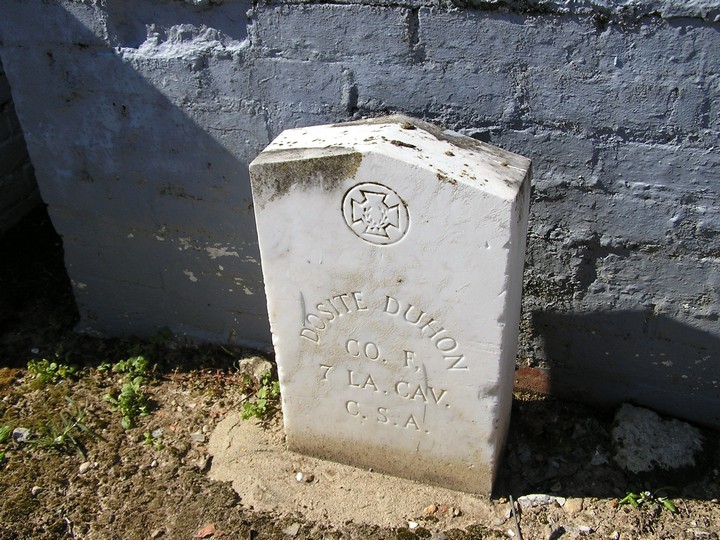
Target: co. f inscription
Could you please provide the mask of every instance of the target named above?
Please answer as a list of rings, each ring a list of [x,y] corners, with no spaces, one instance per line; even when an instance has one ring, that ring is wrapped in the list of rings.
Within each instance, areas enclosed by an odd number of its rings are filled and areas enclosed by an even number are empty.
[[[390,295],[386,295],[381,308],[382,316],[416,328],[420,335],[428,339],[441,354],[447,365],[447,370],[468,370],[465,356],[460,351],[460,347],[457,340],[433,317],[426,312],[411,303],[402,301]],[[303,319],[303,326],[300,331],[299,336],[317,345],[321,345],[321,337],[335,322],[354,313],[365,312],[371,310],[364,300],[362,291],[352,291],[331,296],[317,303],[313,311],[306,314]]]

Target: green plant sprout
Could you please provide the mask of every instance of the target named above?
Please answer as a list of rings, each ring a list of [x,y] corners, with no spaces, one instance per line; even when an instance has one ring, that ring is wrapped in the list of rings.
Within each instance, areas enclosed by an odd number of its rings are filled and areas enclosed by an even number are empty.
[[[7,442],[10,437],[12,432],[12,428],[8,425],[0,427],[0,444]],[[0,452],[0,465],[4,465],[6,454],[4,450]]]
[[[51,361],[44,359],[31,359],[27,365],[28,372],[33,375],[33,381],[38,386],[43,386],[47,384],[57,382],[61,380],[68,379],[77,372],[77,367],[55,361]]]
[[[257,418],[261,420],[266,419],[277,409],[277,404],[280,393],[279,381],[273,381],[271,372],[267,372],[261,376],[261,384],[256,394],[254,401],[244,403],[241,415],[242,419],[246,420],[253,417]]]
[[[119,361],[112,366],[112,371],[116,373],[126,374],[128,376],[134,378],[139,377],[145,377],[149,375],[149,368],[150,362],[145,356],[136,356],[127,359]]]
[[[146,445],[151,446],[156,450],[159,451],[163,449],[164,445],[159,439],[161,435],[154,436],[152,432],[147,431],[143,433],[144,439],[143,443]]]
[[[639,493],[628,492],[624,498],[619,501],[619,505],[629,504],[634,508],[638,508],[644,504],[658,504],[663,508],[673,513],[677,512],[677,508],[674,504],[668,497],[660,496],[655,496],[651,491],[643,491]]]
[[[145,381],[144,377],[139,376],[130,380],[126,380],[123,385],[120,392],[117,396],[106,394],[103,398],[113,405],[113,410],[121,413],[122,417],[121,423],[124,429],[130,429],[135,426],[137,417],[146,416],[149,414],[149,405],[147,397],[143,392],[142,385]]]
[[[125,430],[135,427],[137,418],[149,415],[149,400],[143,389],[150,371],[150,362],[145,356],[135,356],[118,362],[113,365],[107,362],[100,365],[97,370],[124,374],[123,383],[119,394],[115,395],[109,393],[104,396],[104,400],[113,405],[113,410],[119,412],[122,416],[121,424]]]

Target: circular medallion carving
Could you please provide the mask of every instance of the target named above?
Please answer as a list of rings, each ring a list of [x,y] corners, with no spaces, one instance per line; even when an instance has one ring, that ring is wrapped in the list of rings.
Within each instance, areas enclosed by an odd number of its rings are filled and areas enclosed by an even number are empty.
[[[379,183],[363,183],[352,188],[345,194],[342,205],[342,213],[349,228],[359,237],[366,242],[379,245],[389,245],[397,242],[406,235],[409,225],[409,214],[405,202],[391,189]]]

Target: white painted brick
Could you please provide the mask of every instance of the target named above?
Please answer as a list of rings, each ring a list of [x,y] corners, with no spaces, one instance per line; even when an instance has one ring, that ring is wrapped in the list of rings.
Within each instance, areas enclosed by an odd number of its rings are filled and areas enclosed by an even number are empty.
[[[333,121],[340,115],[347,114],[348,104],[344,99],[343,89],[348,83],[348,78],[341,64],[286,60],[279,58],[273,59],[259,59],[255,62],[251,80],[255,89],[254,95],[266,105],[270,126],[274,135],[287,128],[305,124]]]

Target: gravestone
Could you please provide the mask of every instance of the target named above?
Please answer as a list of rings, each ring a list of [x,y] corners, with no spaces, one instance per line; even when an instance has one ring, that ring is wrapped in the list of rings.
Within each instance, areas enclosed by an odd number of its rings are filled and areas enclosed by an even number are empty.
[[[490,494],[509,421],[518,330],[530,182],[530,162],[525,158],[408,117],[397,116],[284,131],[250,164],[250,171],[270,320],[280,382],[288,448],[301,453],[468,492]]]

